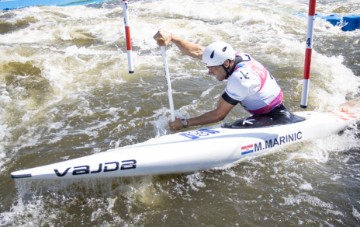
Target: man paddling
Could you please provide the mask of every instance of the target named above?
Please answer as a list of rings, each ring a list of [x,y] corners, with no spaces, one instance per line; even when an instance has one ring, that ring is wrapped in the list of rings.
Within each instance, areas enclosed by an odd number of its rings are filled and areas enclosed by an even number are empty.
[[[212,43],[206,47],[190,42],[163,30],[159,30],[154,36],[154,38],[160,46],[165,46],[172,42],[185,54],[203,61],[208,69],[208,74],[215,76],[218,81],[228,80],[227,85],[224,92],[218,102],[217,107],[213,110],[196,117],[185,119],[176,118],[175,121],[169,123],[170,129],[177,130],[191,126],[203,125],[217,122],[223,120],[234,107],[238,103],[242,105],[252,116],[243,120],[239,120],[227,127],[239,128],[237,127],[259,127],[268,125],[289,123],[293,121],[293,115],[289,113],[282,103],[283,99],[283,94],[281,89],[274,78],[263,65],[258,62],[247,53],[236,52],[229,44],[220,41]]]

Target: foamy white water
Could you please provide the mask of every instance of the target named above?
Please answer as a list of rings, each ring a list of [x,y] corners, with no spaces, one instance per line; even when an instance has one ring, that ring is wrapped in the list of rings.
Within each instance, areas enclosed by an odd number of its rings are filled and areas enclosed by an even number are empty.
[[[299,111],[307,20],[307,1],[241,1],[229,0],[217,2],[204,0],[199,1],[130,1],[129,6],[135,65],[135,74],[128,74],[121,2],[114,1],[88,6],[56,7],[36,7],[0,12],[0,226],[68,226],[81,225],[98,226],[213,225],[217,226],[252,225],[314,225],[357,226],[359,222],[359,128],[356,124],[341,134],[292,146],[273,154],[237,164],[227,169],[219,169],[185,175],[178,175],[99,180],[80,182],[16,182],[9,177],[11,171],[51,163],[107,150],[114,147],[137,143],[170,132],[166,122],[170,118],[161,53],[152,37],[160,27],[204,46],[216,40],[224,40],[232,44],[236,49],[248,52],[267,66],[282,87],[285,95],[285,104],[291,111]],[[344,32],[317,17],[315,23],[309,110],[328,110],[359,94],[360,78],[359,45],[360,31]],[[212,109],[225,86],[206,75],[207,70],[201,63],[182,55],[173,44],[167,50],[177,115],[192,116]],[[356,0],[336,1],[324,0],[317,3],[318,14],[360,14],[360,4]],[[230,121],[247,115],[239,106],[225,121]]]

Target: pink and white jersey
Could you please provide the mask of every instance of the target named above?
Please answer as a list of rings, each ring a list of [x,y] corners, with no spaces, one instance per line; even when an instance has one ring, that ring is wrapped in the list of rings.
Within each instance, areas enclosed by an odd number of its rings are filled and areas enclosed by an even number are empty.
[[[266,114],[282,103],[283,99],[283,94],[281,89],[273,77],[263,65],[252,58],[249,54],[243,53],[239,53],[236,55],[241,57],[242,61],[236,65],[234,70],[228,79],[228,81],[223,98],[228,102],[235,105],[237,101],[248,111],[253,114]],[[228,98],[224,98],[225,95]]]

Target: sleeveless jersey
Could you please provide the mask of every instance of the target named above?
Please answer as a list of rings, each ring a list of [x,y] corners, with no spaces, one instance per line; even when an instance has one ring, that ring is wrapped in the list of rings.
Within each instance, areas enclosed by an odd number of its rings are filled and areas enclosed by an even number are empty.
[[[242,58],[242,61],[235,66],[233,73],[229,76],[227,85],[223,96],[224,100],[231,104],[235,105],[239,103],[249,112],[257,115],[269,113],[273,109],[281,104],[283,100],[283,94],[281,89],[273,77],[263,65],[252,58],[249,54],[243,53],[237,53],[237,56]]]

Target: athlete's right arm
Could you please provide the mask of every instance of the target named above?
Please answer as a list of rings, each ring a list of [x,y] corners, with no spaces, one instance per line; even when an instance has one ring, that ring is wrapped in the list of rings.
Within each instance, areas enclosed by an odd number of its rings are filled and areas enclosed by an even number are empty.
[[[218,103],[217,107],[213,110],[203,114],[197,117],[187,119],[187,126],[191,127],[192,126],[204,125],[218,122],[224,119],[233,108],[236,104],[231,104],[225,100],[221,97],[218,102]],[[182,128],[182,124],[180,119],[176,118],[175,122],[170,122],[170,128],[173,130],[178,130]]]
[[[167,45],[171,42],[172,42],[180,49],[183,54],[199,59],[203,58],[202,57],[203,52],[205,48],[201,45],[190,42],[178,36],[172,34],[163,30],[159,30],[154,36],[153,38],[157,41],[158,45],[162,46]]]

